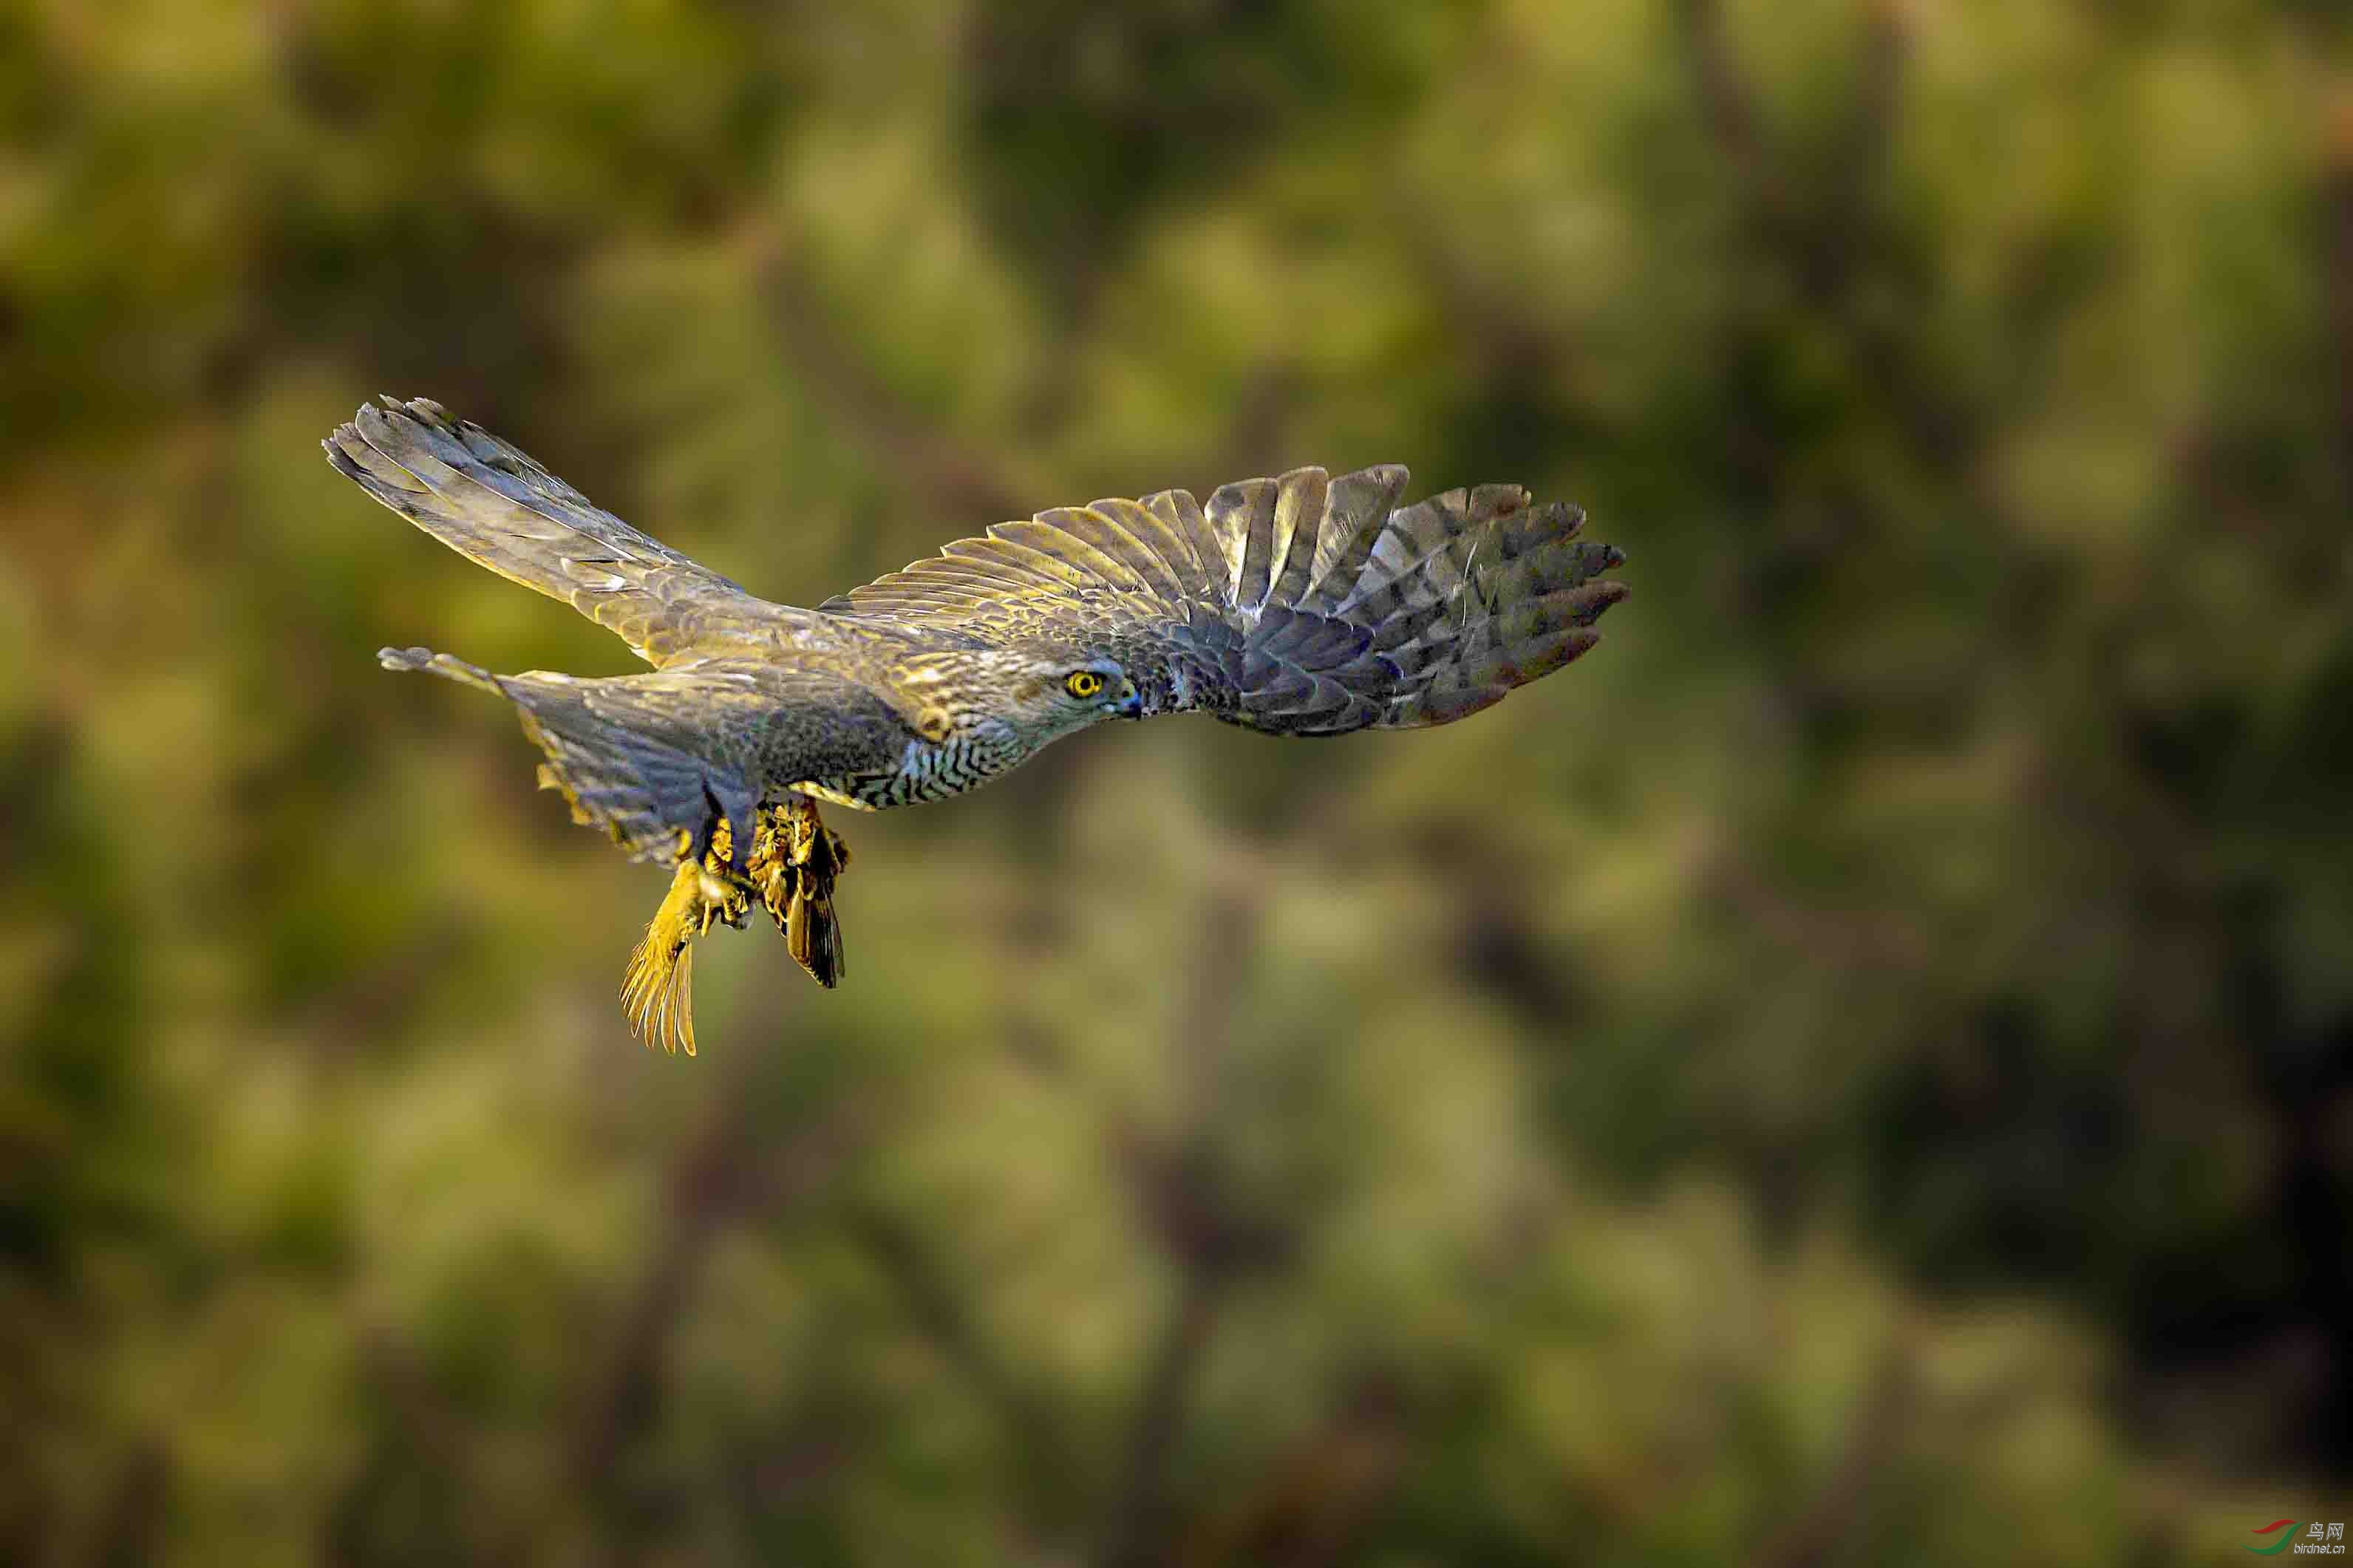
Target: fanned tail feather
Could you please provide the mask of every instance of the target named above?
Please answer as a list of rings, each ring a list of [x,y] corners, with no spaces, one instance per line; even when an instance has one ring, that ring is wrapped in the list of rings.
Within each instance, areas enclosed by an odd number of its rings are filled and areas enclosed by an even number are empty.
[[[1240,649],[1244,700],[1232,721],[1293,733],[1330,733],[1364,727],[1415,727],[1447,723],[1493,704],[1512,689],[1559,668],[1599,640],[1592,624],[1627,591],[1599,575],[1625,559],[1615,547],[1576,540],[1585,514],[1565,502],[1532,507],[1527,490],[1505,484],[1451,490],[1407,507],[1395,506],[1409,476],[1391,465],[1329,479],[1316,468],[1220,489],[1203,510],[1203,529],[1227,569],[1229,600],[1250,623]]]
[[[1280,734],[1335,734],[1369,727],[1435,726],[1470,714],[1571,661],[1599,640],[1593,623],[1627,591],[1601,575],[1625,560],[1615,547],[1577,540],[1585,514],[1565,502],[1536,506],[1517,485],[1456,489],[1400,508],[1408,470],[1392,464],[1331,478],[1315,467],[1220,487],[1203,504],[1184,489],[1049,510],[946,546],[942,553],[828,602],[826,610],[1012,636],[1055,635],[1123,657],[1153,712],[1200,709],[1229,722]]]
[[[1371,629],[1374,647],[1397,664],[1404,681],[1377,722],[1391,728],[1446,723],[1493,704],[1512,689],[1561,668],[1599,642],[1595,622],[1628,593],[1624,584],[1601,576],[1626,559],[1617,547],[1576,538],[1585,520],[1581,510],[1562,501],[1532,508],[1527,491],[1515,486],[1486,486],[1453,490],[1392,514],[1364,566],[1332,614],[1343,621]]]

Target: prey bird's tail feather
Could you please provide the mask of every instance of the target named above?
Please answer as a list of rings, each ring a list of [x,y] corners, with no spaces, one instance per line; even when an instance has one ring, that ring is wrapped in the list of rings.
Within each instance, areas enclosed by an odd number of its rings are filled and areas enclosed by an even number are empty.
[[[332,465],[438,540],[494,572],[569,604],[622,637],[656,665],[683,648],[716,612],[772,609],[737,585],[603,510],[522,451],[469,421],[456,421],[431,400],[382,398],[383,407],[366,404],[322,443]]]
[[[672,1055],[681,1047],[690,1058],[697,1053],[691,1011],[691,945],[701,933],[702,868],[690,858],[677,866],[671,887],[631,956],[625,973],[621,995],[625,1013],[633,1028],[649,1046],[658,1045]]]

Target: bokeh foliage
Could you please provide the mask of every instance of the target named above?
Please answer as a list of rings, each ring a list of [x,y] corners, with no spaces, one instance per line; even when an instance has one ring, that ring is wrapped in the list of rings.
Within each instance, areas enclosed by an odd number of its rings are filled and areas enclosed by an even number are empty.
[[[172,1],[0,15],[0,1559],[15,1562],[2174,1562],[2236,1544],[2234,1501],[2344,1481],[2353,1449],[2353,30],[2330,7],[2223,0],[1845,0],[1280,4],[742,5]],[[851,822],[848,984],[819,995],[766,936],[715,941],[702,965],[703,1059],[649,1058],[624,1034],[612,982],[660,880],[568,826],[495,704],[373,668],[377,645],[425,641],[497,668],[624,668],[603,633],[435,548],[333,476],[314,442],[375,389],[435,396],[755,590],[801,604],[1035,506],[1318,462],[1407,461],[1430,486],[1507,478],[1586,504],[1637,593],[1577,670],[1450,730],[1283,746],[1195,721],[1083,736],[970,801]]]

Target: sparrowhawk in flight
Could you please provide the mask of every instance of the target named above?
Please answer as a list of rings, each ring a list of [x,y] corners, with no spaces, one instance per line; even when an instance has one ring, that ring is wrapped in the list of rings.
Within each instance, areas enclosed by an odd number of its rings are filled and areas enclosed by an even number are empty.
[[[633,1026],[649,1041],[692,1053],[691,944],[718,921],[742,927],[756,901],[778,921],[794,957],[826,987],[844,973],[834,885],[849,854],[818,814],[820,801],[866,811],[950,797],[1010,771],[1054,740],[1100,721],[1194,710],[1274,735],[1313,736],[1451,722],[1563,666],[1595,644],[1594,623],[1626,590],[1602,575],[1625,559],[1617,548],[1577,539],[1583,512],[1560,501],[1537,507],[1519,486],[1482,485],[1400,505],[1408,470],[1382,465],[1332,479],[1316,467],[1222,486],[1203,503],[1183,489],[1053,510],[1006,523],[807,610],[765,601],[602,510],[519,449],[425,399],[367,405],[322,443],[332,464],[382,502],[478,563],[570,605],[625,639],[651,671],[601,679],[538,671],[501,676],[427,648],[382,649],[386,668],[427,670],[506,697],[546,756],[539,779],[636,858],[672,862],[673,882],[628,969],[622,997]]]

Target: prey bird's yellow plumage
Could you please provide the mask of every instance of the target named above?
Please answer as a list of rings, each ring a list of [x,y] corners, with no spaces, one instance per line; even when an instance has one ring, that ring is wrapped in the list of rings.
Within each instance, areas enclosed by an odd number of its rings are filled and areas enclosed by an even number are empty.
[[[1401,505],[1407,470],[1388,465],[1334,478],[1314,468],[1222,486],[1203,504],[1183,489],[1051,510],[1000,525],[810,610],[768,603],[600,510],[518,449],[426,399],[364,405],[323,443],[333,466],[436,538],[491,570],[562,600],[621,636],[652,670],[596,679],[535,670],[505,677],[422,648],[381,650],[388,668],[429,670],[507,697],[546,756],[540,778],[634,856],[672,863],[673,882],[629,965],[622,994],[632,1026],[651,1043],[695,1050],[690,1007],[691,944],[715,923],[744,924],[755,902],[778,922],[795,959],[828,987],[845,972],[834,888],[849,852],[818,816],[818,802],[875,810],[960,794],[1013,768],[1057,738],[1105,719],[1196,710],[1272,734],[1312,735],[1448,723],[1569,662],[1598,640],[1594,623],[1626,590],[1601,574],[1624,560],[1615,548],[1577,539],[1583,513],[1564,502],[1535,507],[1518,486],[1486,485]]]

